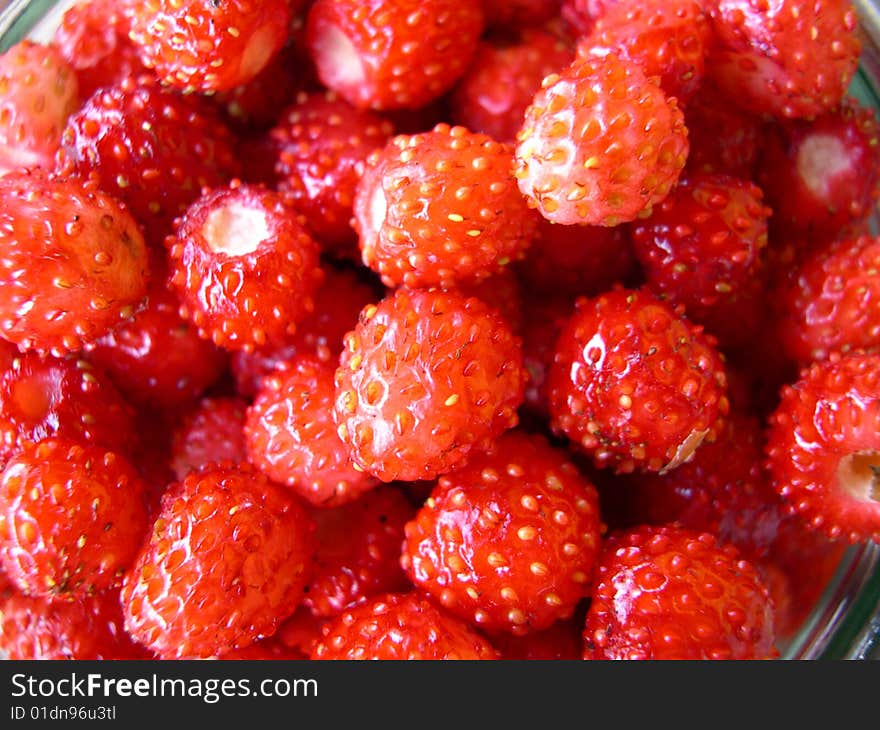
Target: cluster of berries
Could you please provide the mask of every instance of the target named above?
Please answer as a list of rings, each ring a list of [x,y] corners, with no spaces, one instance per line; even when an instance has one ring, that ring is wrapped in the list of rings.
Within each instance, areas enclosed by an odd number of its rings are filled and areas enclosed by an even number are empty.
[[[13,658],[760,659],[778,657],[823,590],[847,545],[880,540],[880,241],[868,226],[880,192],[880,125],[873,111],[848,94],[861,54],[856,13],[848,0],[225,0],[79,0],[45,40],[21,40],[0,57],[0,651]]]

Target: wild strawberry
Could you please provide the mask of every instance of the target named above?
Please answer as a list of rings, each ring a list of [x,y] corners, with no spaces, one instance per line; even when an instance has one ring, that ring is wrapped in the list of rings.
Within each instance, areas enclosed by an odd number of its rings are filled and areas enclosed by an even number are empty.
[[[780,403],[770,418],[767,440],[768,467],[773,486],[785,501],[790,511],[799,515],[812,528],[831,538],[852,542],[867,540],[880,541],[880,503],[877,499],[877,484],[880,471],[880,356],[874,353],[854,352],[845,356],[835,354],[803,371],[795,383],[783,389]]]
[[[604,15],[606,11],[621,4],[624,0],[564,0],[560,13],[563,18],[575,34],[584,36],[590,33],[596,21]]]
[[[383,149],[368,157],[367,168],[358,185],[354,205],[354,222],[365,264],[379,273],[387,287],[402,285],[409,287],[451,286],[488,277],[524,255],[535,229],[536,218],[525,204],[510,173],[513,160],[512,148],[464,128],[440,124],[428,133],[395,136]]]
[[[585,625],[585,659],[707,660],[738,659],[758,660],[775,658],[772,606],[767,589],[752,564],[741,559],[733,546],[720,547],[712,535],[674,527],[643,527],[610,535],[598,562],[595,586]]]
[[[810,118],[836,106],[844,96],[858,64],[860,44],[856,34],[857,16],[850,0],[777,0],[771,3],[744,3],[740,0],[719,0],[709,4],[716,42],[707,66],[714,81],[743,108],[781,118]]]
[[[262,637],[271,636],[284,618],[292,614],[302,597],[312,555],[312,523],[303,509],[287,491],[271,483],[249,467],[225,464],[191,475],[170,487],[162,499],[162,509],[133,567],[126,573],[121,594],[126,629],[135,639],[163,658],[206,658],[251,644]]]
[[[472,62],[452,93],[450,101],[452,120],[472,131],[485,134],[500,142],[513,144],[522,123],[524,114],[545,77],[568,65],[574,58],[574,50],[546,30],[524,28],[520,33],[510,38],[506,36],[491,36],[481,41]],[[508,7],[510,3],[498,3]]]
[[[484,22],[480,2],[461,3],[456,0],[435,0],[428,4],[415,0],[315,0],[309,11],[306,30],[307,44],[321,82],[355,106],[376,109],[418,109],[445,93],[464,72],[475,50]]]
[[[554,18],[559,12],[562,0],[480,0],[483,7],[486,23],[492,27],[506,29],[530,29]]]
[[[842,233],[846,227],[864,220],[875,210],[880,191],[880,125],[872,109],[860,106],[856,99],[845,99],[840,106],[808,122],[802,121],[777,126],[763,138],[758,178],[774,214],[774,221],[785,230],[807,235],[812,239],[823,242]]]
[[[386,482],[433,479],[463,462],[473,450],[480,451],[518,422],[516,411],[522,400],[524,380],[521,346],[499,314],[478,300],[450,292],[399,290],[377,304],[366,307],[355,330],[347,335],[336,376],[335,414],[340,436],[349,446],[353,460],[360,468]]]
[[[291,650],[303,652],[308,658],[311,654],[315,645],[321,638],[323,626],[327,623],[328,619],[314,616],[308,608],[301,604],[294,614],[282,622],[273,638]]]
[[[675,97],[683,106],[695,94],[704,76],[705,60],[711,38],[711,27],[701,5],[697,0],[643,0],[639,4],[621,3],[609,8],[597,21],[591,34],[580,40],[578,51],[582,55],[616,53],[638,63],[647,76],[660,77],[660,86],[668,96]]]
[[[305,229],[304,222],[283,196],[260,186],[248,185],[234,179],[229,186],[207,191],[193,203],[175,226],[175,233],[166,240],[170,258],[171,282],[182,301],[181,314],[195,324],[201,336],[228,350],[251,350],[258,347],[279,345],[295,332],[298,323],[314,311],[314,295],[322,280],[318,246]]]
[[[802,365],[825,359],[833,352],[880,346],[880,282],[876,273],[880,264],[880,238],[864,236],[851,240],[834,241],[821,247],[793,269],[787,284],[779,293],[776,302],[779,309],[777,331],[786,353]]]
[[[488,453],[472,456],[467,465],[441,478],[417,516],[407,524],[401,562],[411,581],[454,614],[487,631],[504,631],[519,635],[543,630],[558,620],[570,617],[587,590],[600,542],[599,498],[592,484],[577,471],[564,452],[554,449],[541,437],[515,432],[502,436]]]
[[[227,0],[221,3],[214,0],[151,0],[144,3],[131,3],[127,9],[131,38],[138,47],[141,58],[166,83],[188,91],[211,92],[230,89],[250,80],[265,67],[286,41],[291,15],[290,3],[286,0]]]
[[[55,47],[41,44],[24,39],[0,55],[0,173],[23,167],[41,167],[51,171],[68,116],[75,111],[80,100],[77,78],[73,69]]]
[[[688,141],[682,113],[675,99],[666,96],[653,78],[649,80],[637,64],[610,52],[603,56],[580,57],[569,67],[547,77],[525,115],[516,150],[516,175],[520,190],[545,218],[558,223],[614,226],[650,212],[651,206],[664,198],[676,182],[687,157]]]
[[[557,621],[548,628],[538,632],[517,636],[510,634],[493,634],[491,638],[492,644],[500,651],[502,660],[533,661],[561,660],[574,661],[582,660],[583,648],[582,630],[584,617],[580,615],[575,618]]]
[[[317,238],[331,250],[343,253],[356,248],[356,235],[351,225],[353,204],[357,184],[362,174],[366,158],[375,150],[384,146],[393,133],[393,127],[389,121],[370,111],[356,109],[332,92],[301,93],[285,111],[278,123],[270,132],[278,148],[275,170],[281,189],[289,192],[297,208],[307,217],[309,227]]]
[[[244,399],[230,396],[204,397],[176,426],[170,444],[171,465],[177,480],[183,480],[190,472],[197,471],[208,465],[225,461],[239,463],[248,460],[244,436],[244,427],[248,403]]]
[[[360,599],[383,593],[406,590],[409,585],[399,563],[405,524],[413,517],[414,509],[399,488],[391,486],[382,486],[343,506],[327,509],[313,510],[313,517],[317,525],[315,567],[303,603],[315,616],[330,617],[340,614],[346,607]]]
[[[148,527],[145,500],[145,487],[136,471],[122,456],[95,446],[83,446],[71,440],[54,438],[28,445],[8,462],[0,478],[0,559],[7,574],[21,590],[31,595],[66,599],[90,595],[97,591],[118,587],[123,573],[133,561]]]
[[[520,334],[524,320],[524,305],[521,285],[516,274],[511,268],[507,267],[497,274],[475,283],[457,286],[456,290],[468,297],[475,297],[497,310],[508,324],[514,334]]]
[[[0,194],[4,202],[0,217],[0,335],[24,349],[33,349],[58,355],[78,351],[92,343],[134,312],[146,295],[149,266],[144,239],[137,224],[126,208],[91,182],[55,178],[38,171],[8,173],[0,179]]]
[[[349,502],[379,483],[376,478],[357,469],[352,462],[348,448],[339,437],[333,418],[335,364],[322,362],[307,356],[300,356],[283,364],[263,380],[254,402],[247,414],[244,433],[249,460],[275,482],[285,484],[301,497],[315,506],[331,507]]]
[[[105,88],[85,102],[69,119],[62,136],[62,145],[55,168],[63,174],[86,176],[95,172],[101,189],[127,203],[137,220],[144,226],[147,241],[158,246],[170,231],[172,223],[199,194],[203,187],[220,185],[238,172],[239,162],[235,159],[233,138],[228,129],[191,97],[182,97],[162,88],[153,80],[142,76],[127,78],[115,86]]]
[[[687,461],[706,438],[712,439],[728,407],[724,366],[714,346],[714,340],[648,291],[617,289],[591,299],[581,299],[559,337],[547,384],[553,428],[590,454],[598,467],[611,467],[618,472],[645,471],[668,471]]]
[[[6,360],[0,372],[0,468],[28,442],[35,442],[56,436],[126,454],[130,453],[138,441],[133,410],[106,375],[83,359],[42,357],[33,352],[23,353],[7,353],[0,361]]]
[[[323,628],[323,635],[313,650],[311,659],[328,660],[492,660],[499,658],[497,652],[484,637],[472,630],[467,624],[448,614],[416,593],[382,595],[350,608]]]

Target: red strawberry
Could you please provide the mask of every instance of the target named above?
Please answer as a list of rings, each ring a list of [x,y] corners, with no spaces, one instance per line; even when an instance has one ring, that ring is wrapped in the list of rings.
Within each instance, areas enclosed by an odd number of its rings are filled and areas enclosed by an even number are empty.
[[[132,3],[126,8],[130,25],[130,36],[137,46],[143,62],[155,71],[164,82],[187,91],[211,92],[230,89],[253,79],[282,47],[287,38],[291,15],[290,0],[223,0],[152,0],[144,3]]]
[[[338,615],[349,605],[360,599],[383,593],[407,590],[408,584],[399,562],[405,524],[413,517],[414,509],[402,492],[393,486],[382,486],[345,505],[329,509],[313,510],[312,515],[317,525],[315,567],[303,603],[315,616],[330,617]]]
[[[880,459],[880,356],[874,353],[854,352],[844,357],[835,354],[803,371],[797,382],[783,389],[780,404],[771,416],[767,440],[768,467],[773,486],[783,498],[791,512],[798,514],[812,528],[831,538],[852,542],[871,540],[880,542],[880,501],[876,499]]]
[[[367,159],[367,168],[358,185],[354,204],[355,228],[358,233],[364,263],[379,274],[387,287],[402,285],[410,287],[448,286],[481,280],[504,269],[509,263],[523,257],[535,230],[536,218],[526,205],[510,172],[513,161],[512,147],[463,128],[440,124],[429,132],[412,135],[399,135]]]
[[[175,233],[166,240],[170,258],[171,282],[182,300],[181,314],[195,324],[200,335],[229,350],[251,350],[257,347],[277,346],[295,332],[297,324],[314,310],[314,295],[324,277],[320,268],[318,246],[305,229],[304,222],[284,197],[261,186],[248,185],[234,179],[228,187],[207,191],[192,204],[175,226]]]
[[[844,96],[858,64],[860,45],[856,34],[857,16],[850,0],[775,0],[771,2],[743,2],[739,0],[720,0],[709,4],[716,43],[707,66],[714,81],[743,108],[781,118],[809,118],[835,107]]]
[[[341,438],[348,444],[355,464],[383,481],[432,479],[463,462],[471,451],[486,448],[500,434],[518,423],[516,409],[522,401],[524,380],[521,346],[499,314],[478,300],[449,292],[399,290],[379,303],[365,308],[356,329],[348,334],[336,376],[335,414]]]
[[[273,638],[277,640],[289,649],[302,652],[308,658],[322,634],[322,628],[329,620],[314,616],[311,611],[301,604],[294,614],[282,622]]]
[[[516,149],[516,174],[520,190],[545,218],[558,223],[614,226],[650,212],[651,206],[664,198],[677,180],[688,154],[688,141],[683,116],[675,99],[666,96],[653,78],[649,80],[637,64],[611,53],[604,56],[581,57],[567,68],[547,77],[526,113]]]
[[[491,660],[498,658],[497,652],[484,637],[478,634],[466,624],[448,614],[417,594],[387,594],[359,604],[347,610],[323,628],[323,635],[313,650],[311,658],[321,660]]]
[[[561,332],[547,383],[553,430],[568,437],[592,457],[597,466],[614,468],[617,472],[641,471],[666,472],[687,461],[706,438],[712,439],[728,407],[724,366],[714,346],[714,340],[648,291],[616,289],[595,298],[578,300],[576,311]]]
[[[307,44],[321,82],[355,106],[377,109],[418,109],[445,93],[463,73],[475,51],[478,39],[483,29],[483,12],[479,2],[462,3],[455,0],[435,0],[428,4],[415,0],[316,0],[309,11],[307,23]]]
[[[753,566],[741,558],[733,546],[720,547],[712,535],[673,527],[644,527],[610,535],[599,559],[595,585],[585,627],[585,659],[703,660],[740,659],[754,660],[775,658],[772,606],[767,589]]]
[[[75,111],[80,99],[77,79],[73,69],[55,47],[44,45],[24,39],[0,55],[0,174],[19,167],[40,167],[50,170],[61,141],[61,135],[69,115]]]
[[[7,463],[0,479],[0,561],[9,578],[30,595],[69,599],[90,595],[97,591],[118,587],[123,573],[133,561],[148,527],[145,500],[145,486],[135,470],[122,456],[95,446],[82,446],[71,440],[53,438],[27,446]]]
[[[476,283],[456,286],[456,290],[469,297],[476,297],[499,312],[515,334],[520,334],[524,320],[524,305],[521,286],[517,274],[508,266],[497,274]]]
[[[161,87],[152,79],[142,76],[128,78],[95,94],[70,118],[62,136],[62,144],[56,167],[64,174],[97,174],[100,188],[127,203],[132,213],[143,226],[149,242],[158,245],[170,231],[172,223],[199,194],[203,187],[220,185],[238,172],[239,164],[235,157],[233,139],[228,129],[191,97],[184,98]]]
[[[226,464],[187,477],[169,488],[162,500],[162,508],[150,536],[124,580],[121,597],[127,630],[135,639],[164,658],[206,658],[251,644],[261,637],[271,636],[283,619],[293,613],[303,594],[312,555],[312,523],[303,509],[283,488],[274,485],[245,465],[236,468]]]
[[[263,380],[254,402],[247,414],[244,433],[249,460],[275,482],[285,484],[301,497],[315,506],[331,507],[347,503],[378,484],[378,479],[354,467],[347,447],[338,436],[333,417],[335,363],[323,363],[309,356],[300,356],[283,364]]]
[[[296,206],[308,219],[308,225],[318,239],[332,251],[343,254],[356,250],[356,235],[351,225],[353,203],[357,184],[363,172],[365,161],[370,153],[384,146],[393,133],[393,127],[389,121],[372,112],[356,109],[332,92],[301,92],[285,111],[276,126],[270,132],[278,149],[275,171],[281,189],[289,191]]]
[[[592,484],[580,474],[564,452],[554,449],[541,437],[515,432],[502,436],[488,453],[473,456],[465,467],[441,478],[420,512],[407,525],[401,562],[411,581],[454,614],[487,631],[506,631],[518,635],[544,630],[557,620],[570,617],[587,590],[600,542],[598,496]]]
[[[183,418],[174,430],[170,446],[171,466],[178,480],[183,480],[190,473],[212,464],[227,461],[238,463],[248,460],[244,436],[244,427],[248,403],[241,398],[228,396],[204,397],[194,409]]]
[[[565,67],[573,60],[574,53],[572,49],[548,31],[524,28],[520,33],[510,38],[506,36],[491,36],[481,41],[472,62],[452,93],[450,104],[452,120],[474,132],[483,133],[500,142],[513,143],[522,124],[524,114],[545,77]],[[509,3],[498,3],[508,7]]]
[[[37,171],[9,173],[0,179],[0,194],[4,202],[0,218],[0,334],[23,349],[34,349],[59,355],[80,350],[95,341],[121,321],[131,316],[146,295],[149,265],[143,235],[128,210],[115,199],[101,192],[93,182],[51,177]]]

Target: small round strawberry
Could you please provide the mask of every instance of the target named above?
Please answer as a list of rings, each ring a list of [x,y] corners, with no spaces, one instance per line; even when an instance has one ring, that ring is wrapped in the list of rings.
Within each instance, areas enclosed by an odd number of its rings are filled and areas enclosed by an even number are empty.
[[[491,36],[481,41],[474,57],[467,70],[454,89],[450,101],[450,112],[454,122],[472,131],[485,134],[500,142],[513,143],[522,124],[524,114],[545,77],[568,65],[573,60],[574,52],[570,47],[548,31],[533,28],[524,29],[512,38],[505,36]]]
[[[776,327],[785,352],[802,366],[825,359],[833,352],[880,346],[880,280],[877,275],[880,265],[880,237],[862,236],[857,238],[830,242],[809,255],[792,270],[786,286],[779,292],[776,303],[780,310]]]
[[[469,297],[476,297],[499,312],[515,334],[520,334],[524,320],[524,304],[522,287],[516,273],[511,267],[507,267],[497,274],[475,283],[456,286],[456,290]]]
[[[610,52],[605,55],[583,56],[558,73],[547,77],[526,113],[516,148],[516,175],[521,192],[544,217],[556,223],[614,226],[650,212],[651,206],[664,198],[676,182],[688,155],[688,140],[683,115],[675,99],[665,95],[653,78],[649,79],[636,63]]]
[[[14,45],[0,56],[0,173],[23,167],[41,167],[48,170],[53,168],[55,155],[60,146],[61,136],[69,115],[75,111],[80,100],[78,83],[74,70],[57,48],[25,39]]]
[[[709,4],[716,43],[707,66],[714,81],[743,108],[781,118],[810,118],[834,107],[841,101],[857,68],[860,46],[856,31],[858,20],[851,0],[775,0],[771,2],[744,2],[740,0],[720,0]]]
[[[144,648],[134,643],[124,630],[118,591],[108,591],[74,601],[51,601],[18,593],[0,602],[0,653],[10,660],[133,660],[149,659],[150,655]]]
[[[515,432],[503,435],[487,453],[473,456],[465,466],[441,478],[420,512],[407,525],[401,563],[411,580],[452,613],[487,631],[502,631],[520,635],[547,629],[554,621],[570,617],[587,590],[600,543],[600,526],[597,491],[568,459],[566,453],[549,445],[542,437]]]
[[[675,527],[640,527],[610,535],[599,558],[594,589],[584,631],[586,659],[657,660],[759,660],[776,658],[772,604],[766,587],[752,564],[742,559],[733,546],[720,547],[712,535]]]
[[[876,499],[880,469],[880,356],[871,352],[854,352],[845,356],[833,354],[825,361],[811,365],[794,384],[783,388],[781,402],[770,417],[767,444],[768,469],[774,489],[780,494],[791,512],[798,514],[809,526],[831,538],[851,542],[870,540],[880,543],[880,500]]]
[[[518,423],[516,410],[522,401],[525,376],[520,343],[498,313],[480,301],[451,292],[398,290],[376,305],[370,305],[363,310],[358,326],[348,335],[336,375],[335,415],[340,437],[348,444],[353,460],[360,468],[386,482],[433,479],[463,462],[471,451],[483,449],[502,433]]]
[[[307,217],[309,228],[323,245],[340,254],[355,249],[356,235],[351,225],[355,192],[369,154],[384,146],[393,133],[392,123],[370,111],[356,109],[332,92],[302,92],[285,111],[277,124],[270,132],[278,148],[275,170],[279,188],[290,193],[296,207]]]
[[[244,436],[244,428],[248,403],[242,398],[231,396],[204,397],[177,425],[172,435],[170,446],[170,457],[171,467],[177,479],[182,480],[191,472],[199,470],[208,465],[225,461],[236,463],[247,461],[247,451]]]
[[[415,593],[392,593],[377,597],[350,608],[323,628],[323,635],[312,651],[312,660],[493,660],[498,658],[498,653],[487,640],[464,623]]]
[[[303,603],[315,616],[330,617],[338,615],[348,606],[360,599],[384,593],[406,590],[409,584],[399,562],[405,524],[412,518],[415,510],[401,490],[391,486],[382,486],[343,506],[327,509],[314,510],[312,514],[317,526],[316,537],[317,545],[314,570]]]
[[[291,15],[290,0],[169,0],[151,0],[143,3],[130,3],[127,10],[131,39],[138,47],[141,58],[166,83],[187,91],[212,92],[231,89],[254,78],[282,47],[287,38]]]
[[[347,503],[379,484],[377,479],[354,466],[348,448],[339,437],[333,415],[335,393],[334,376],[337,364],[318,361],[310,356],[299,356],[280,366],[263,380],[252,406],[248,409],[244,433],[249,460],[275,482],[287,485],[300,497],[317,507],[332,507]]]
[[[131,453],[138,441],[133,410],[106,375],[84,359],[43,357],[32,352],[24,353],[6,352],[0,359],[0,468],[28,442],[35,442],[56,436],[126,454]]]
[[[132,315],[146,295],[149,265],[144,239],[137,224],[125,206],[103,192],[91,181],[55,178],[37,170],[8,173],[0,179],[0,194],[4,202],[0,216],[0,335],[24,349],[32,349],[59,355],[80,350]]]
[[[258,185],[248,185],[234,179],[229,186],[205,191],[175,224],[175,233],[166,240],[170,258],[171,283],[181,298],[181,315],[193,322],[201,336],[228,350],[252,350],[257,347],[277,346],[295,332],[298,323],[314,311],[314,296],[323,278],[317,244],[306,230],[302,219],[283,196]]]
[[[95,446],[83,446],[72,440],[53,438],[29,445],[8,461],[0,479],[0,561],[9,578],[22,590],[31,595],[68,599],[90,595],[97,591],[118,587],[123,573],[133,561],[148,527],[145,500],[145,486],[134,468],[122,456]]]
[[[439,97],[451,87],[464,72],[475,51],[484,23],[482,8],[479,2],[459,2],[455,0],[434,0],[427,4],[419,0],[316,0],[311,6],[307,19],[306,42],[322,83],[357,107],[378,109],[417,109]]]
[[[594,298],[578,300],[576,310],[559,336],[554,361],[549,374],[548,389],[553,430],[568,437],[592,457],[597,467],[610,467],[621,473],[634,471],[665,472],[687,461],[706,438],[712,439],[728,408],[724,365],[709,336],[647,290],[616,289]]]
[[[525,203],[512,176],[513,153],[511,146],[461,127],[438,124],[431,132],[395,136],[383,149],[371,155],[357,189],[354,205],[354,223],[365,265],[379,273],[386,286],[429,287],[476,281],[499,272],[512,262],[523,257],[535,230],[536,218]]]
[[[175,659],[209,657],[254,643],[259,638],[272,635],[283,619],[292,614],[302,598],[313,551],[313,525],[302,507],[286,490],[271,483],[247,465],[234,467],[227,463],[189,476],[171,486],[163,497],[161,511],[133,567],[126,573],[121,594],[126,629],[135,639],[161,657]]]

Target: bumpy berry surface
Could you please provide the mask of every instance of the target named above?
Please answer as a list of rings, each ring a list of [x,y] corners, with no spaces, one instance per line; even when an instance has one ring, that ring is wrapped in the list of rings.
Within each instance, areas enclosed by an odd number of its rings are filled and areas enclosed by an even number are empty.
[[[485,630],[504,631],[520,635],[545,629],[558,620],[570,617],[587,590],[600,542],[599,500],[594,487],[568,459],[566,453],[550,446],[542,437],[515,432],[503,435],[487,453],[473,456],[465,467],[441,478],[422,509],[407,526],[401,562],[411,580],[451,612]]]
[[[772,605],[767,590],[754,567],[740,558],[733,546],[720,547],[711,535],[674,527],[641,527],[609,536],[600,556],[592,598],[585,625],[585,659],[715,660],[722,659],[769,659],[775,657]]]
[[[383,481],[431,479],[463,462],[471,451],[485,448],[500,434],[518,423],[516,408],[522,403],[524,382],[521,346],[499,314],[478,300],[449,292],[399,290],[378,303],[365,308],[354,331],[348,334],[336,376],[335,416],[341,438],[349,445],[354,463]]]
[[[553,428],[591,454],[597,466],[614,468],[617,472],[643,471],[662,472],[686,462],[707,436],[711,440],[728,408],[724,367],[712,339],[649,291],[618,289],[591,299],[582,299],[560,335],[547,384]]]
[[[170,449],[171,467],[178,480],[182,480],[190,473],[212,464],[226,461],[236,463],[248,460],[244,436],[244,427],[248,402],[241,398],[232,396],[204,397],[196,407],[180,420],[171,438]]]
[[[245,466],[220,465],[215,469],[193,474],[168,489],[150,535],[132,568],[126,573],[121,596],[127,632],[162,658],[204,658],[254,643],[259,637],[272,635],[284,618],[292,614],[303,595],[312,556],[313,525],[302,507],[286,491]]]

